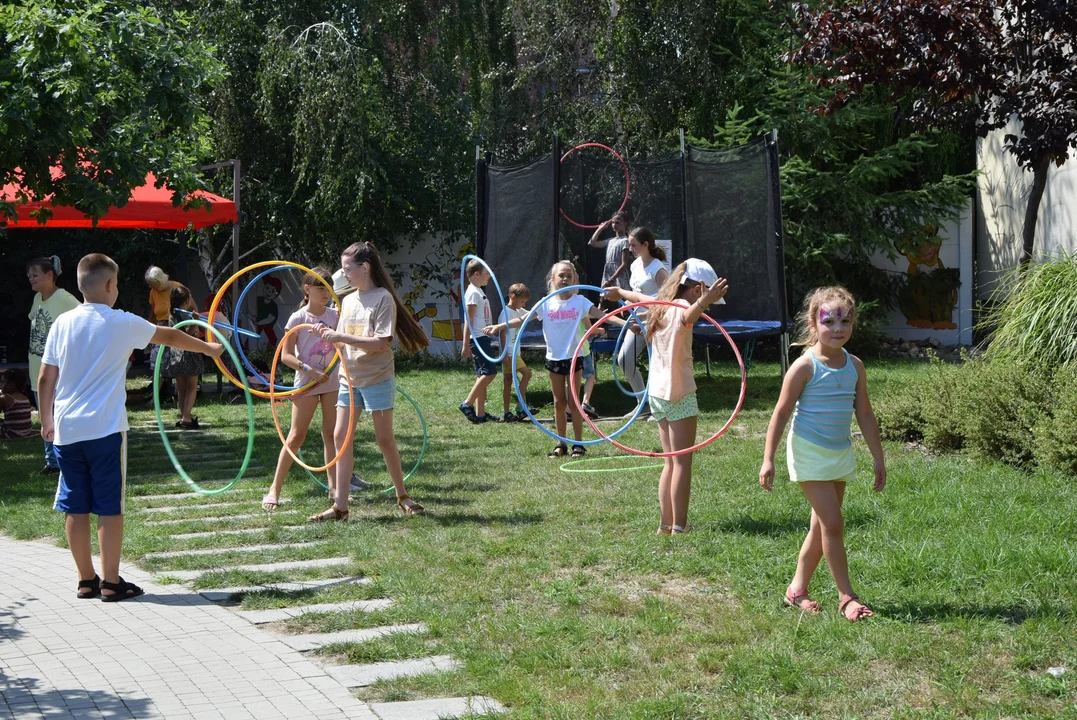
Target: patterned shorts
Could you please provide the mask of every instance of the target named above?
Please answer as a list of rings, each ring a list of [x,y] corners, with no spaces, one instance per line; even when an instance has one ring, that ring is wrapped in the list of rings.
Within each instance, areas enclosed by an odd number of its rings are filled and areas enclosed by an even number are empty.
[[[648,398],[649,405],[655,420],[665,420],[672,422],[700,415],[695,391],[685,395],[676,401],[665,400],[653,397]]]

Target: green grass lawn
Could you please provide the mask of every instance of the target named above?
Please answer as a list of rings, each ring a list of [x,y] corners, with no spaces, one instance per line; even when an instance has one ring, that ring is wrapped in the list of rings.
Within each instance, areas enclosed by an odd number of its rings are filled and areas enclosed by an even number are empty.
[[[319,545],[236,558],[243,562],[349,556],[351,566],[290,573],[286,579],[365,574],[374,585],[333,587],[317,594],[334,600],[391,597],[397,605],[374,613],[310,615],[281,624],[281,631],[327,631],[397,622],[425,622],[428,632],[324,649],[326,658],[353,663],[450,653],[465,664],[458,672],[378,684],[360,693],[367,700],[394,700],[472,693],[493,696],[511,708],[510,718],[824,718],[1077,717],[1077,625],[1073,612],[1077,565],[1077,487],[1067,478],[972,462],[960,455],[934,458],[887,443],[889,485],[883,494],[872,493],[870,455],[858,447],[860,481],[847,492],[846,528],[853,584],[877,616],[855,625],[841,619],[825,564],[812,584],[823,613],[805,617],[780,605],[807,527],[809,506],[785,474],[782,452],[775,493],[763,493],[757,482],[764,432],[781,384],[776,364],[754,365],[745,406],[732,431],[696,456],[691,513],[696,532],[678,537],[657,536],[657,470],[570,476],[545,456],[554,442],[528,424],[471,426],[456,409],[474,377],[467,369],[402,371],[397,380],[421,405],[430,429],[429,453],[409,487],[429,515],[405,518],[386,495],[370,491],[352,503],[352,524],[285,529],[328,504],[302,470],[293,470],[284,491],[294,514],[257,515],[279,448],[266,401],[257,401],[256,466],[232,491],[188,504],[238,502],[242,505],[189,510],[189,523],[150,527],[165,514],[129,512],[126,559],[156,551],[319,539]],[[49,509],[55,481],[41,477],[38,441],[0,443],[1,527],[16,538],[62,537],[62,518]],[[236,455],[217,466],[198,466],[193,475],[208,484],[234,474],[246,434],[246,407],[200,398],[196,414],[226,439],[181,439],[177,446]],[[698,365],[701,437],[722,425],[734,405],[739,383],[732,366],[719,363],[710,379]],[[132,441],[131,472],[171,471],[158,439],[144,430]],[[357,468],[363,477],[387,488],[387,475],[365,419],[357,434]],[[196,519],[243,513],[257,516],[227,523],[228,529],[272,526],[269,534],[173,541],[166,535],[222,528],[221,522]],[[868,363],[872,387],[901,387],[925,366],[914,362]],[[421,435],[413,410],[399,403],[397,429],[406,469],[416,459]],[[185,490],[182,481],[168,475],[131,480],[127,493],[134,509],[134,496]],[[242,603],[251,609],[310,603],[311,593],[249,595]],[[594,396],[602,414],[625,413],[631,404],[608,382]],[[623,436],[629,445],[658,449],[657,425],[639,422]],[[154,570],[214,567],[220,557],[143,561]],[[545,373],[537,373],[531,400],[548,418],[552,408]],[[201,586],[241,584],[257,578],[233,573],[202,580]],[[152,410],[131,411],[132,424],[152,418]],[[305,457],[321,457],[315,432]],[[1045,673],[1051,665],[1069,668],[1060,679]],[[491,413],[500,411],[500,386],[496,384]],[[598,445],[588,456],[612,455],[611,448]],[[649,462],[630,458],[625,467]]]

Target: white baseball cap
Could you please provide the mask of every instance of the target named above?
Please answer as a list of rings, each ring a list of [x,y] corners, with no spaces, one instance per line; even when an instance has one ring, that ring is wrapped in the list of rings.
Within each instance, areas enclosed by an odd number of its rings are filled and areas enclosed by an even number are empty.
[[[339,296],[352,292],[355,289],[350,284],[343,269],[338,269],[332,276],[334,292]]]
[[[690,281],[695,282],[701,282],[709,287],[718,281],[718,276],[710,264],[703,260],[695,258],[690,258],[685,261],[686,265],[686,270],[681,282],[682,285]],[[724,298],[720,298],[717,304],[725,304]]]

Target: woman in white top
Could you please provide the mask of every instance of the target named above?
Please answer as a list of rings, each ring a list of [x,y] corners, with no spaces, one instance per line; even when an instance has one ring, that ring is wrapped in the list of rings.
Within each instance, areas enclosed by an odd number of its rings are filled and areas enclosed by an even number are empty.
[[[636,227],[629,234],[629,249],[636,258],[630,267],[630,289],[634,292],[654,297],[669,275],[663,263],[667,258],[664,249],[656,244],[653,233],[647,227]],[[635,393],[641,393],[645,386],[643,378],[637,367],[637,359],[646,349],[646,343],[637,324],[632,323],[618,354],[618,367]],[[644,404],[640,416],[650,415],[649,405]],[[641,320],[645,320],[646,313],[644,308],[636,311]],[[630,412],[626,417],[632,417]]]

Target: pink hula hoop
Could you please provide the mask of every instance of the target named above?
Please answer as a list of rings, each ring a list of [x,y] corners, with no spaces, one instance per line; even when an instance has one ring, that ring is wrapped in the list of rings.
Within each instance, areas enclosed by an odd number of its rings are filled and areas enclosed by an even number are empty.
[[[716,440],[728,430],[741,410],[746,394],[746,370],[743,359],[735,343],[725,329],[710,316],[702,313],[701,318],[705,319],[719,330],[729,343],[739,363],[741,375],[741,389],[737,404],[727,422],[711,437],[689,448],[667,452],[657,452],[643,451],[626,446],[604,434],[587,414],[582,410],[577,384],[570,381],[572,396],[576,409],[595,433],[623,451],[640,456],[668,458],[692,453],[705,447]],[[684,305],[662,300],[650,300],[622,306],[607,314],[594,324],[581,339],[576,348],[571,362],[569,377],[574,378],[577,360],[584,344],[598,328],[605,324],[611,317],[636,308],[652,305],[662,305],[684,309]]]
[[[625,179],[626,185],[624,197],[620,206],[616,212],[620,212],[624,210],[629,197],[631,185],[629,168],[622,157],[613,149],[603,144],[597,143],[585,143],[568,150],[561,158],[559,163],[563,163],[565,159],[578,150],[585,148],[592,147],[600,148],[605,150],[612,154],[621,163],[625,173]],[[562,217],[571,224],[582,229],[596,229],[600,227],[601,223],[593,225],[582,224],[574,220],[567,215],[564,210],[559,208],[559,211]]]

